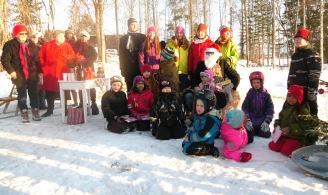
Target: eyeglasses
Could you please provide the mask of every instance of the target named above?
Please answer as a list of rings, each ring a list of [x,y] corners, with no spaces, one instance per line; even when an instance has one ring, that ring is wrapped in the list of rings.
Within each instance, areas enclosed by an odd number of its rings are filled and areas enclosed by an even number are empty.
[[[23,36],[24,35],[28,35],[28,33],[20,33],[17,35]]]

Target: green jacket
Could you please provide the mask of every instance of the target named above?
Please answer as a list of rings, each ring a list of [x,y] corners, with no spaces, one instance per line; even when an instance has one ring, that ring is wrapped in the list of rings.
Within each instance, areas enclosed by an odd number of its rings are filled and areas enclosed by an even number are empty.
[[[188,74],[188,58],[189,42],[188,45],[179,47],[180,46],[176,45],[174,40],[172,39],[175,37],[171,37],[173,38],[169,39],[167,44],[166,47],[170,47],[170,48],[174,49],[175,53],[179,54],[178,55],[177,59],[175,63],[178,70],[178,74]]]
[[[237,64],[239,60],[239,56],[236,44],[235,44],[232,39],[229,43],[223,45],[219,45],[221,46],[222,57],[221,55],[220,59],[230,59],[231,63],[231,67],[234,69],[236,69]]]
[[[286,103],[285,103],[283,107],[283,108],[279,114],[279,118],[275,122],[275,126],[279,125],[282,128],[289,128],[289,130],[286,136],[290,138],[296,139],[303,143],[304,143],[305,135],[305,130],[307,130],[309,126],[308,122],[303,120],[300,120],[299,115],[310,115],[310,109],[308,104],[306,103],[301,104],[303,105],[296,105],[292,106]]]

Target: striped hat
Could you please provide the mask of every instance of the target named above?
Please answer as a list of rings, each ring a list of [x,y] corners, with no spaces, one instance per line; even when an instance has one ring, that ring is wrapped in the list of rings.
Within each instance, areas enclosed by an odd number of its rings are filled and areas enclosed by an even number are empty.
[[[243,126],[244,119],[244,115],[243,111],[242,111],[239,109],[235,109],[228,111],[226,114],[226,123],[230,125],[231,127],[237,129],[235,128],[239,128]]]
[[[175,53],[174,49],[170,48],[171,47],[168,47],[164,48],[161,52],[161,57],[162,55],[164,59],[169,60],[173,59],[175,55],[173,54]]]

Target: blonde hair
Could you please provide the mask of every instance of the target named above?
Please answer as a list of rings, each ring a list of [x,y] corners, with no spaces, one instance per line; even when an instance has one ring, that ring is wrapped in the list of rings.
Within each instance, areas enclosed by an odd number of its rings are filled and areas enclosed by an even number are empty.
[[[240,102],[241,100],[239,92],[236,90],[232,90],[231,94],[232,98],[230,102],[228,102],[226,106],[222,109],[221,116],[223,118],[224,118],[226,114],[229,110],[236,109],[240,106]]]

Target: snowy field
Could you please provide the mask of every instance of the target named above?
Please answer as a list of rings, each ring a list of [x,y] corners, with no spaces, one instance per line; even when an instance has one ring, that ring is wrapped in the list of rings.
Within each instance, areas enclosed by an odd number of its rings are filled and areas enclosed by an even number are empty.
[[[291,159],[269,150],[267,145],[270,140],[256,137],[254,142],[245,149],[253,154],[253,159],[247,163],[240,163],[220,158],[216,159],[210,156],[204,157],[185,156],[181,151],[181,139],[177,140],[161,141],[154,139],[149,132],[133,132],[129,134],[119,135],[111,133],[105,130],[105,121],[101,115],[91,117],[91,122],[85,125],[70,126],[62,123],[59,108],[58,101],[53,117],[44,118],[41,122],[33,122],[26,124],[22,124],[19,117],[0,119],[0,194],[31,194],[35,195],[54,194],[192,194],[316,194],[328,194],[328,182],[309,175],[294,164]],[[242,78],[239,90],[243,99],[250,86],[248,76],[251,71],[261,69],[265,75],[265,86],[272,95],[275,106],[276,116],[281,109],[286,92],[287,69],[253,68],[246,68],[239,65],[238,70]],[[328,92],[318,96],[319,106],[319,115],[321,119],[328,120]],[[10,90],[10,81],[8,81],[2,72],[0,76],[1,89],[0,93]],[[216,140],[216,145],[222,149],[222,140]],[[101,96],[97,98],[100,105]],[[327,76],[327,70],[323,73]]]

